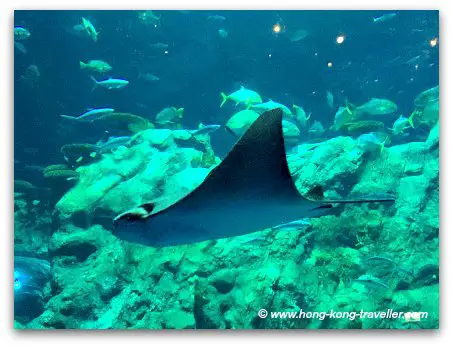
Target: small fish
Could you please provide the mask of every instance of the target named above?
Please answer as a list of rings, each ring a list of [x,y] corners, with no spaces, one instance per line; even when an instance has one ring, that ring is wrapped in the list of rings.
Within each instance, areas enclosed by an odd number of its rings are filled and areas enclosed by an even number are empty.
[[[162,15],[158,16],[151,10],[147,10],[147,11],[140,12],[138,15],[139,20],[143,22],[143,23],[147,25],[151,25],[155,27],[160,26],[161,22],[161,16]]]
[[[162,110],[157,114],[155,118],[155,122],[160,125],[168,125],[173,124],[180,123],[183,117],[184,108],[169,107]]]
[[[226,39],[228,36],[228,31],[227,31],[224,29],[219,29],[218,32],[219,36],[224,39]]]
[[[87,33],[92,39],[95,42],[97,42],[99,33],[91,22],[87,19],[83,17],[82,18],[82,23],[83,27]]]
[[[26,75],[31,78],[35,78],[35,79],[40,77],[40,72],[38,66],[34,64],[30,64],[26,69]]]
[[[168,49],[169,45],[166,43],[159,42],[157,43],[149,44],[148,46],[153,49],[158,50],[164,50]]]
[[[283,135],[286,137],[299,137],[300,133],[300,131],[296,124],[288,120],[284,119],[282,121]]]
[[[30,31],[25,28],[21,27],[14,27],[14,40],[17,41],[21,41],[26,39],[30,37],[31,35]]]
[[[20,76],[20,80],[23,81],[31,87],[35,87],[37,83],[40,78],[40,72],[38,66],[33,64],[30,64],[25,70],[25,72],[21,75]]]
[[[381,263],[390,265],[393,269],[397,271],[402,272],[408,275],[413,276],[413,270],[406,267],[401,266],[391,258],[384,256],[374,256],[366,259],[365,258],[365,263],[372,264],[377,264]]]
[[[151,73],[139,73],[139,74],[138,78],[144,81],[151,82],[156,82],[160,80],[160,78],[156,76]]]
[[[250,106],[250,109],[255,111],[259,113],[263,113],[267,111],[269,111],[273,109],[279,108],[283,111],[284,115],[288,117],[292,117],[292,113],[289,108],[284,105],[269,99],[270,100],[264,103],[254,104]]]
[[[236,113],[228,120],[226,124],[226,128],[228,131],[236,136],[242,136],[254,121],[259,118],[260,115],[256,112],[252,110],[243,110]]]
[[[101,108],[99,109],[92,109],[88,111],[77,117],[75,117],[64,115],[59,115],[62,117],[66,119],[85,122],[92,122],[106,115],[110,114],[114,112],[114,108]]]
[[[360,106],[355,109],[359,112],[365,113],[371,115],[385,115],[393,113],[397,111],[397,105],[391,101],[386,99],[372,98],[371,100]]]
[[[432,103],[440,101],[439,100],[439,87],[438,85],[436,86],[428,89],[422,92],[418,95],[417,96],[414,101],[414,104],[416,107],[423,108]]]
[[[300,41],[304,39],[308,36],[308,31],[307,31],[303,29],[298,29],[291,35],[290,40],[292,42],[296,42]]]
[[[312,133],[317,134],[323,133],[325,130],[321,123],[318,121],[314,121],[314,122],[308,131],[308,132]]]
[[[392,128],[389,129],[392,130],[392,135],[397,135],[402,134],[405,130],[410,128],[414,128],[413,118],[415,114],[416,113],[412,113],[412,115],[408,118],[405,117],[401,115],[399,117],[394,123],[392,127]],[[409,124],[410,126],[406,125]]]
[[[295,113],[294,118],[295,116],[295,119],[298,123],[300,125],[301,129],[306,129],[308,126],[308,120],[310,119],[311,115],[310,113],[307,117],[305,110],[301,107],[293,104],[293,109]]]
[[[93,90],[98,86],[105,88],[109,90],[115,89],[119,89],[123,88],[129,84],[129,81],[128,81],[124,79],[113,78],[109,78],[106,80],[101,81],[97,81],[94,77],[90,76],[90,77],[94,84],[93,89]]]
[[[336,130],[340,129],[343,125],[352,121],[356,116],[356,107],[350,103],[349,103],[347,99],[345,99],[345,106],[340,106],[337,111],[334,117],[334,122],[333,129]]]
[[[102,154],[111,152],[115,149],[121,146],[125,146],[126,147],[130,145],[132,138],[128,136],[124,136],[118,137],[111,136],[106,140],[105,141],[102,139],[96,143],[97,148],[98,148],[96,152],[91,154],[90,155],[95,158],[97,152],[97,154]],[[108,132],[105,133],[108,134]]]
[[[40,200],[33,200],[32,204],[34,205],[32,206],[38,206],[40,204]]]
[[[27,147],[23,149],[23,152],[27,154],[34,154],[32,155],[39,153],[39,149],[37,148],[31,147]]]
[[[295,230],[293,229],[299,230],[304,229],[311,225],[310,220],[306,218],[304,219],[296,220],[291,222],[282,224],[272,227],[273,230],[279,230],[277,231],[288,230]]]
[[[225,21],[226,19],[226,17],[219,15],[211,15],[207,17],[207,20],[210,22],[217,23],[221,23]]]
[[[422,56],[420,55],[416,55],[418,56],[415,56],[409,59],[404,63],[410,65],[411,65],[416,63],[420,61],[422,58]]]
[[[328,90],[327,92],[326,90],[326,100],[327,104],[330,108],[334,108],[334,98],[332,93]]]
[[[90,60],[86,63],[80,61],[79,66],[80,64],[80,69],[83,69],[100,73],[104,73],[112,70],[112,66],[110,66],[107,62],[100,60]]]
[[[70,34],[75,35],[77,36],[91,39],[91,37],[87,31],[82,23],[79,23],[75,25],[68,29],[67,30]]]
[[[215,124],[209,125],[205,125],[201,123],[200,123],[197,130],[188,131],[193,135],[191,136],[203,135],[211,133],[216,131],[222,126],[220,125]]]
[[[249,107],[253,104],[257,104],[262,103],[262,99],[258,93],[252,90],[244,88],[244,86],[241,86],[240,89],[228,95],[221,93],[222,101],[222,102],[220,106],[221,107],[229,100],[236,102],[236,106],[237,105],[241,103]]]
[[[257,236],[255,237],[249,238],[241,242],[240,241],[241,245],[249,245],[258,246],[270,244],[270,242],[266,237],[262,236]]]
[[[395,18],[397,14],[394,12],[390,13],[388,13],[377,17],[373,17],[373,23],[379,23],[387,21],[392,19]]]
[[[28,53],[27,52],[27,50],[24,45],[25,44],[19,43],[21,42],[14,41],[14,47],[20,52],[24,54]]]
[[[377,133],[369,133],[365,134],[362,134],[357,140],[357,146],[363,150],[367,152],[372,152],[376,150],[377,149],[379,149],[380,153],[382,153],[385,147],[386,142],[387,144],[388,137],[386,137],[382,142],[381,140]]]
[[[354,280],[356,282],[372,288],[382,288],[389,289],[389,286],[386,284],[380,279],[370,275],[363,275],[358,278]]]
[[[30,171],[34,171],[41,172],[44,170],[44,167],[39,165],[25,165],[24,168],[24,170]]]

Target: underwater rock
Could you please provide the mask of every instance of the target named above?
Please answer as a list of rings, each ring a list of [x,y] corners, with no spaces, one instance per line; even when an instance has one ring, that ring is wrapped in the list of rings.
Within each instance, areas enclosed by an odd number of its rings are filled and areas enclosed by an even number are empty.
[[[229,328],[233,329],[276,328],[398,328],[406,324],[401,321],[330,319],[271,320],[257,318],[257,312],[261,307],[271,311],[361,311],[386,311],[390,302],[394,309],[423,311],[436,308],[418,305],[417,295],[434,295],[438,287],[438,268],[429,265],[438,264],[438,151],[434,150],[438,137],[438,129],[433,128],[426,142],[410,143],[386,148],[380,155],[370,156],[357,148],[355,140],[349,137],[339,137],[313,144],[302,144],[288,154],[288,162],[298,188],[303,194],[316,184],[325,187],[328,196],[344,196],[385,191],[397,193],[397,202],[391,206],[376,204],[346,206],[338,214],[310,220],[310,226],[303,230],[276,231],[269,229],[245,236],[165,248],[145,247],[120,241],[100,225],[90,226],[90,218],[86,228],[74,227],[76,213],[113,215],[148,201],[170,200],[186,194],[201,182],[218,160],[204,139],[200,139],[200,148],[210,149],[211,165],[205,162],[206,151],[193,148],[189,139],[166,129],[150,129],[138,134],[132,147],[118,157],[107,153],[97,162],[77,169],[80,175],[77,185],[62,198],[57,206],[57,213],[69,215],[54,233],[51,241],[54,269],[52,281],[53,296],[45,305],[45,312],[26,326],[33,327],[102,329],[122,328],[173,329]],[[387,287],[372,289],[353,281],[372,271],[363,260],[384,251],[392,256],[394,263],[411,271],[389,271],[376,275]],[[438,324],[435,316],[421,323],[423,327]],[[423,268],[412,266],[420,263],[429,264]],[[406,301],[416,306],[409,309]]]
[[[364,160],[363,156],[363,152],[356,150],[356,141],[348,137],[337,137],[315,145],[298,147],[298,152],[294,153],[293,160],[289,161],[290,170],[294,177],[296,186],[302,194],[303,194],[315,186],[322,185],[326,190],[335,189],[337,193],[344,193],[346,189],[346,183],[349,181],[354,181],[357,173]]]
[[[210,280],[212,284],[220,293],[225,294],[229,292],[234,288],[235,284],[235,277],[236,277],[233,271],[228,269],[222,269],[217,272],[211,276],[211,280]]]
[[[371,132],[375,132],[384,131],[386,128],[384,123],[379,121],[371,120],[365,120],[363,121],[359,121],[347,123],[343,124],[340,129],[343,131],[354,134],[361,134]]]
[[[77,184],[59,200],[56,206],[56,210],[60,219],[76,218],[76,214],[81,213],[89,215],[102,214],[112,217],[117,214],[145,202],[172,196],[180,196],[186,194],[202,181],[217,160],[210,146],[209,136],[202,136],[195,138],[184,131],[164,129],[148,129],[132,137],[133,146],[117,152],[103,154],[99,161],[86,166],[79,167],[76,171],[79,177]],[[201,150],[191,147],[196,142]]]
[[[48,170],[44,172],[44,177],[47,178],[57,178],[69,180],[72,179],[77,179],[79,176],[78,172],[69,169],[61,170],[57,170]]]

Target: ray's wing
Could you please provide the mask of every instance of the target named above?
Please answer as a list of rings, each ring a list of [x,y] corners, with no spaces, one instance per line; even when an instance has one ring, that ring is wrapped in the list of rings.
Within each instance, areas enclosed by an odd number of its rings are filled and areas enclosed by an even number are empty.
[[[167,208],[152,214],[155,204],[149,203],[140,206],[149,213],[148,217],[152,218],[154,214],[173,211],[177,209],[202,209],[206,207],[213,208],[216,203],[227,204],[234,204],[237,200],[254,199],[281,199],[298,201],[302,198],[297,189],[290,174],[286,158],[282,125],[282,112],[280,108],[264,113],[256,120],[238,141],[220,164],[214,168],[197,188],[180,200]]]

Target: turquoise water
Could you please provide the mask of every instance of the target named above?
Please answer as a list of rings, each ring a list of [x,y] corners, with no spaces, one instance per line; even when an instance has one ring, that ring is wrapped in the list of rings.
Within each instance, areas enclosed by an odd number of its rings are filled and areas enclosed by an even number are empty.
[[[439,269],[438,252],[439,210],[439,28],[437,11],[16,11],[14,16],[15,172],[15,243],[15,327],[23,329],[271,329],[370,329],[431,329],[439,327]],[[171,218],[155,227],[153,214],[179,200],[210,178],[233,147],[240,156],[194,206],[194,217],[188,225],[184,208],[178,208]],[[278,138],[268,135],[277,128],[275,124],[257,125],[273,109],[281,109],[286,162],[281,158],[271,161]],[[267,174],[283,162],[289,170],[295,190],[310,207],[299,208],[280,195],[284,174]],[[365,203],[331,204],[331,200],[392,200]],[[126,228],[112,221],[126,215]]]

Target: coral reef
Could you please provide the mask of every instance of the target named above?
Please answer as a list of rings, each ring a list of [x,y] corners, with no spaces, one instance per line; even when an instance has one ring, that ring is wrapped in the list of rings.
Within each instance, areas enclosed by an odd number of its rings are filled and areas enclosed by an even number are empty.
[[[298,146],[288,156],[289,165],[299,191],[305,193],[315,186],[323,185],[327,197],[344,197],[354,195],[371,195],[376,192],[395,192],[397,200],[393,205],[371,203],[344,206],[336,214],[313,219],[308,229],[277,231],[269,229],[243,236],[175,247],[159,248],[145,247],[121,241],[112,235],[107,222],[113,215],[147,201],[184,195],[194,188],[219,161],[210,147],[209,136],[197,139],[176,130],[148,129],[136,134],[133,145],[117,153],[104,154],[97,162],[77,168],[79,180],[57,203],[54,213],[54,231],[50,240],[52,263],[51,294],[40,315],[28,322],[16,322],[16,328],[155,329],[229,328],[233,329],[296,328],[438,328],[439,282],[438,253],[439,205],[439,127],[435,124],[425,142],[414,142],[386,148],[382,153],[373,155],[360,149],[352,137],[337,137],[323,142]],[[290,312],[355,311],[427,311],[430,315],[417,323],[399,319],[287,319],[259,318],[257,312],[261,309]],[[27,236],[40,235],[35,223],[47,224],[38,229],[51,230],[50,211],[37,221],[24,216],[28,207],[23,200],[17,200],[16,238],[23,243],[34,243]],[[30,247],[38,252],[47,253],[45,248],[51,232]],[[249,241],[261,239],[269,241],[265,247]]]

